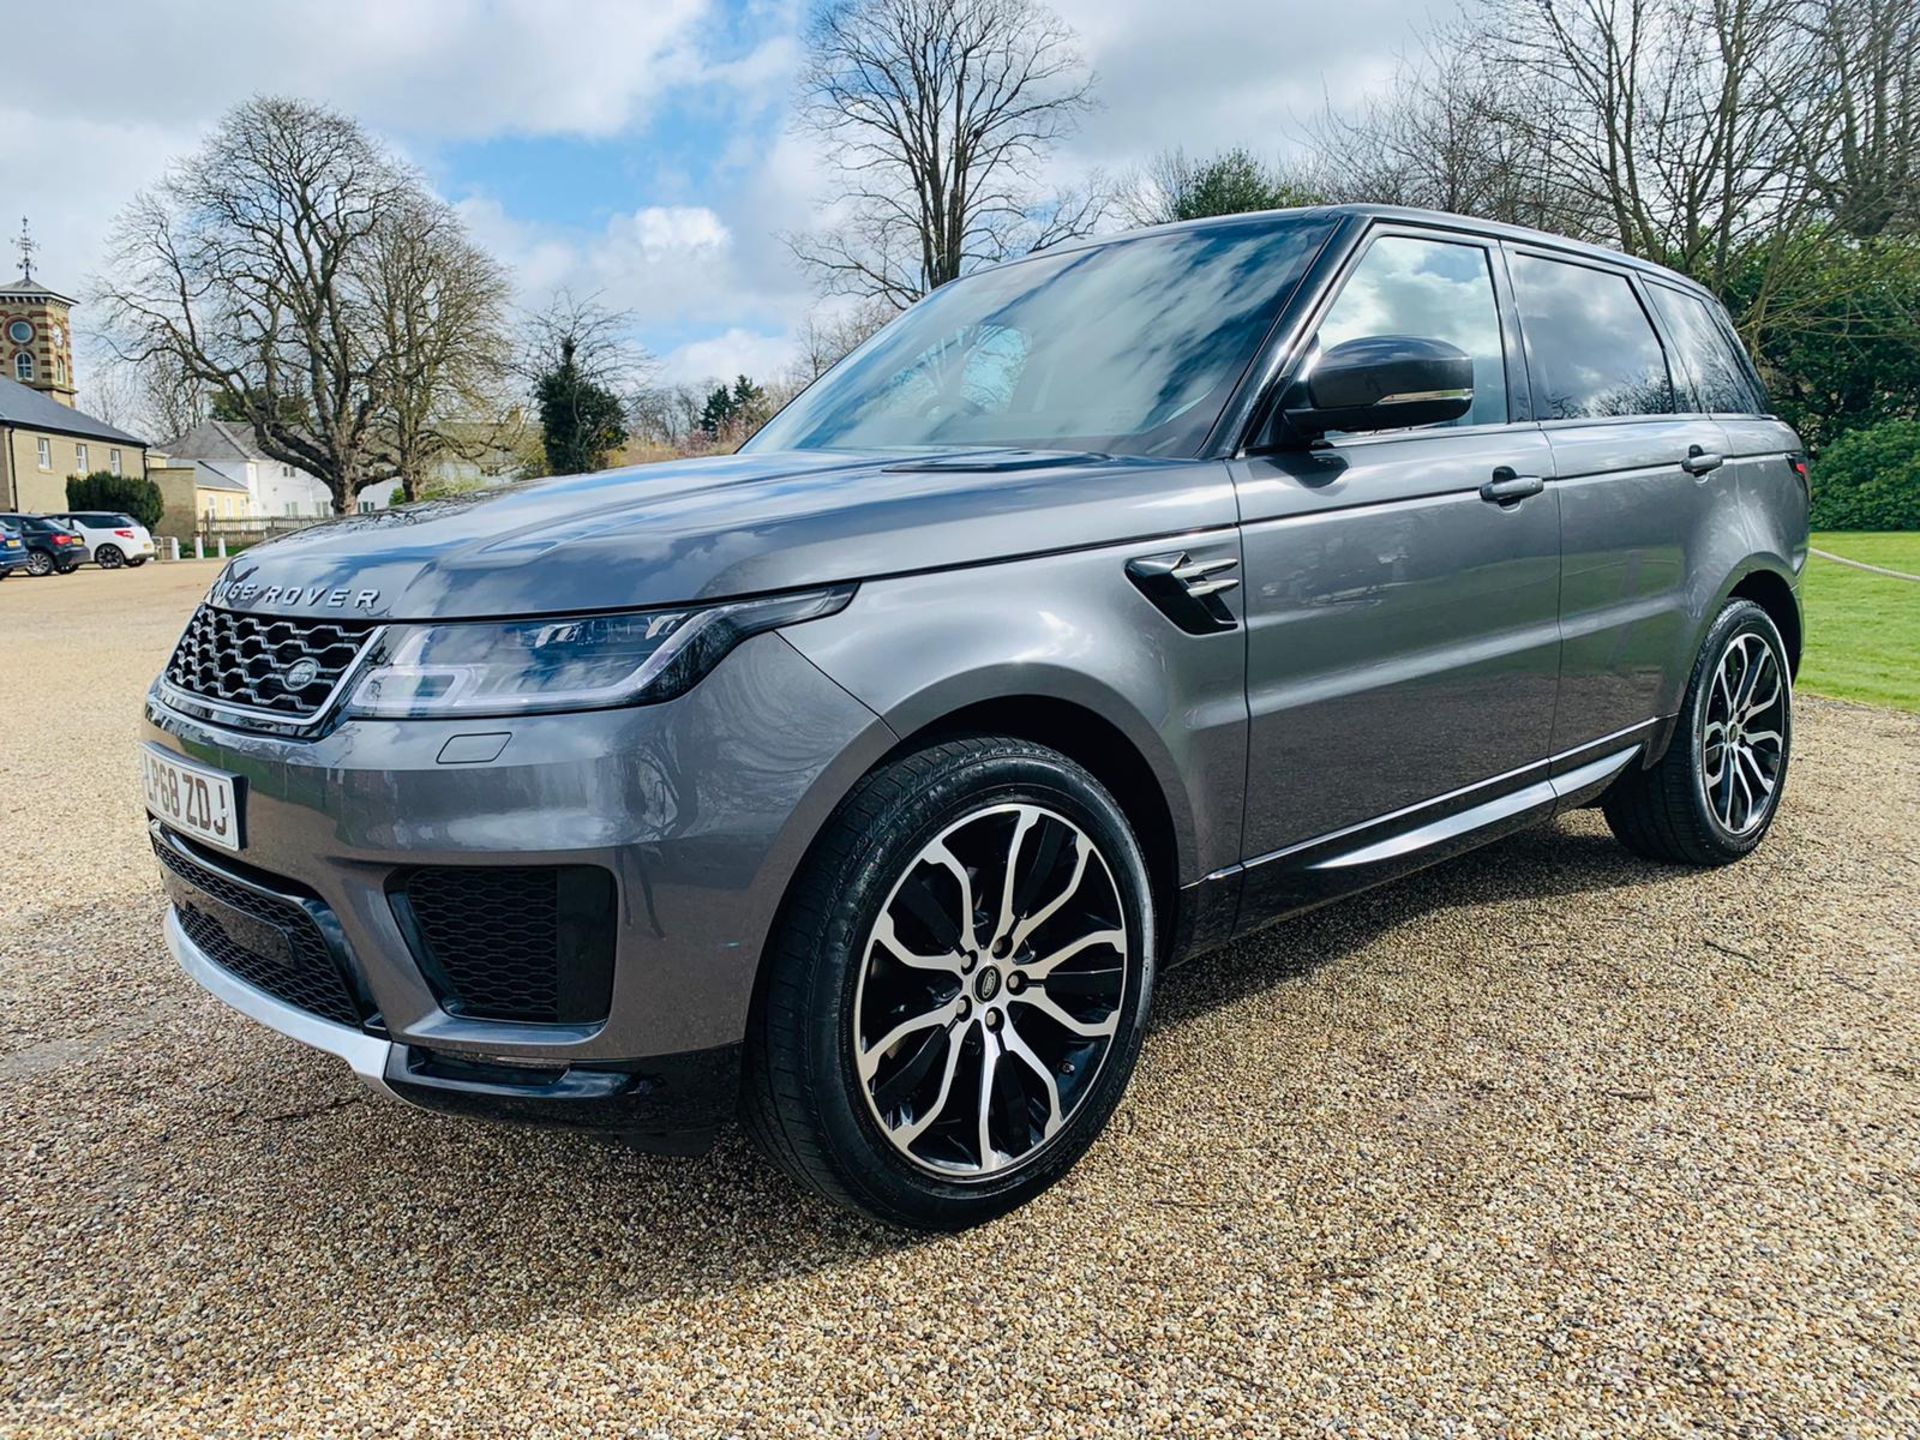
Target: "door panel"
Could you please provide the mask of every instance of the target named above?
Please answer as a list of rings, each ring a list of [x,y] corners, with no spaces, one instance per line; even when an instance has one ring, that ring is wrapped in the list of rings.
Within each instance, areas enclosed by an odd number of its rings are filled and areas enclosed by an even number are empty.
[[[1559,753],[1678,709],[1702,608],[1712,599],[1697,593],[1713,569],[1707,558],[1717,532],[1737,536],[1740,525],[1732,465],[1725,464],[1696,478],[1680,467],[1692,447],[1724,456],[1728,440],[1720,424],[1699,415],[1548,425],[1560,502],[1563,556],[1561,680],[1551,747]]]
[[[1478,489],[1503,468],[1525,475],[1551,476],[1552,452],[1537,427],[1502,427],[1352,439],[1323,448],[1235,461],[1243,519],[1250,731],[1245,853],[1254,859],[1546,759],[1559,662],[1559,502],[1555,487],[1506,507],[1482,499]]]

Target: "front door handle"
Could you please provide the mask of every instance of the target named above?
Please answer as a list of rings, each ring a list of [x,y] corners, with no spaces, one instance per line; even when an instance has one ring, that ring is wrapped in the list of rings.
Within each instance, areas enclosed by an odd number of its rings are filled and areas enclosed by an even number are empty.
[[[1719,453],[1706,451],[1701,445],[1690,445],[1687,456],[1681,461],[1682,468],[1688,473],[1697,477],[1705,475],[1719,468],[1724,462],[1724,457]]]
[[[1479,494],[1484,501],[1510,507],[1526,498],[1539,494],[1544,490],[1544,479],[1538,476],[1523,476],[1504,466],[1495,470],[1492,479],[1480,487]]]

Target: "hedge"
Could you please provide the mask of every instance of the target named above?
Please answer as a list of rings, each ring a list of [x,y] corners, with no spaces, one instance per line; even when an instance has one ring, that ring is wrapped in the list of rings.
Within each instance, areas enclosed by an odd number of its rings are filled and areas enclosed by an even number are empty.
[[[66,483],[68,508],[79,511],[113,511],[129,515],[150,530],[159,523],[166,507],[158,485],[147,479],[96,470],[85,476],[71,476]]]
[[[1812,472],[1812,527],[1818,530],[1887,531],[1920,530],[1920,420],[1894,420],[1843,435],[1822,452]]]

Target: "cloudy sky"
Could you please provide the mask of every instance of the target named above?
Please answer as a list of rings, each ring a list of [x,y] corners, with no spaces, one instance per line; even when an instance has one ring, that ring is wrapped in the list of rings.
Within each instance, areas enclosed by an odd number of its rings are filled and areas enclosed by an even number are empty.
[[[637,314],[640,339],[675,378],[773,370],[791,356],[788,335],[816,301],[779,236],[805,228],[830,190],[808,139],[790,133],[789,108],[804,5],[796,0],[180,0],[90,0],[9,8],[7,50],[35,61],[11,67],[0,97],[0,196],[9,276],[20,214],[31,216],[43,280],[84,295],[112,215],[175,156],[190,150],[223,110],[257,89],[323,101],[355,115],[415,162],[465,214],[474,234],[512,267],[523,303],[536,305],[560,285]],[[1278,155],[1327,95],[1378,86],[1430,13],[1422,0],[1348,0],[1336,7],[1282,0],[1053,0],[1095,69],[1100,107],[1054,164],[1064,173],[1118,172],[1169,145],[1200,152],[1235,143]]]

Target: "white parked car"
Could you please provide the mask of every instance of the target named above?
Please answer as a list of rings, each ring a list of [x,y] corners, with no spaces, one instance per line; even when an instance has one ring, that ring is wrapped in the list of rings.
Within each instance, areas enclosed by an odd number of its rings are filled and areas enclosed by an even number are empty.
[[[155,542],[146,527],[123,512],[59,512],[48,517],[64,523],[81,533],[87,545],[87,560],[109,570],[124,565],[136,568],[155,556]]]

